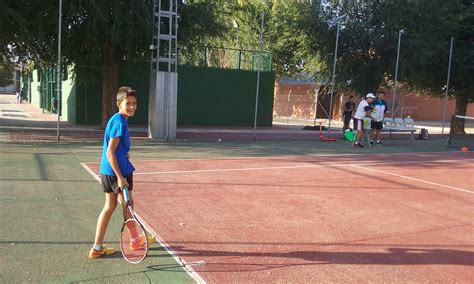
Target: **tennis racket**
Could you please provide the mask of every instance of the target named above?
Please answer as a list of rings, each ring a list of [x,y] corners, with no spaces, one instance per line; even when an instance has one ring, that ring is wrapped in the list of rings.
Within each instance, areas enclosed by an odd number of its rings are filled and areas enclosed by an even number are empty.
[[[139,222],[131,205],[130,197],[128,188],[126,187],[122,189],[126,207],[126,213],[124,217],[124,222],[120,234],[120,246],[122,254],[125,260],[130,263],[134,264],[138,263],[142,261],[146,258],[148,251],[148,246],[146,233],[143,227],[140,222]],[[131,216],[132,217],[127,219],[127,216]]]

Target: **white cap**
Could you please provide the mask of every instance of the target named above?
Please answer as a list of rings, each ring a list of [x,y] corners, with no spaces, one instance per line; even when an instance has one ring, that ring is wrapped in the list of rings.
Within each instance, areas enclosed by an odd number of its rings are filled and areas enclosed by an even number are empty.
[[[372,93],[368,93],[366,96],[366,98],[370,98],[375,99],[376,98],[374,94]]]

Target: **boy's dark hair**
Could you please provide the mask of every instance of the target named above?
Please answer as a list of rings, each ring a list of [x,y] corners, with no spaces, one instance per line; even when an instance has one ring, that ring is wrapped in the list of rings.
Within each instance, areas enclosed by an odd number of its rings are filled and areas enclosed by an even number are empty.
[[[354,98],[354,95],[350,95],[349,98],[349,99]]]
[[[130,87],[126,86],[123,86],[119,88],[117,94],[117,101],[123,101],[123,99],[128,97],[132,96],[136,98],[136,91]]]

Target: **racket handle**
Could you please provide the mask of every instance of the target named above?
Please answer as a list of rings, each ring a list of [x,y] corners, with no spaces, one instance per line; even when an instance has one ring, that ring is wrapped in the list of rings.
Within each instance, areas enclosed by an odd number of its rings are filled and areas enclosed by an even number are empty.
[[[124,187],[122,191],[123,191],[123,195],[126,203],[128,205],[130,205],[130,199],[128,187]]]

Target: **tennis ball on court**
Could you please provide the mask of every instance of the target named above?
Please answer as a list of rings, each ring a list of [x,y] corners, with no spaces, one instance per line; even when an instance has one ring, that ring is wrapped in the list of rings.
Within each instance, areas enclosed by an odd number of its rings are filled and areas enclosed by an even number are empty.
[[[219,137],[217,141],[220,142],[222,141]]]
[[[468,152],[469,150],[470,149],[466,146],[462,146],[460,149],[461,152]]]

